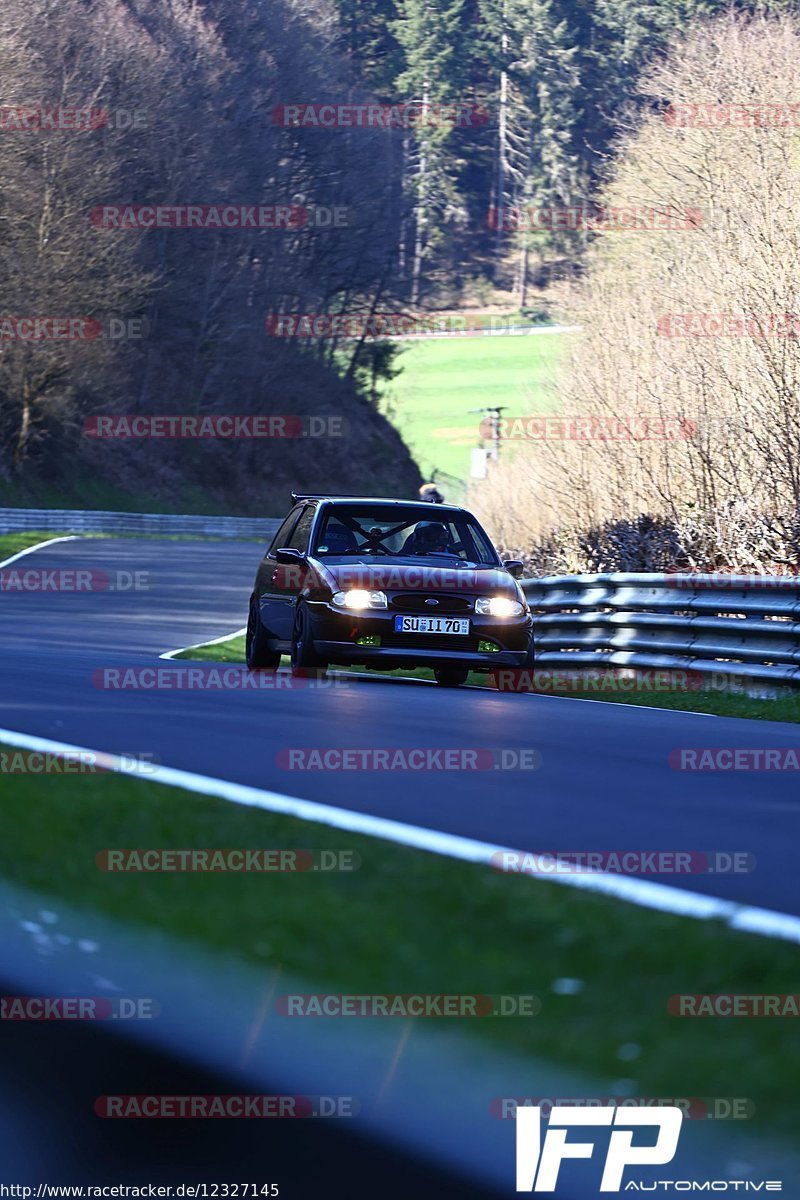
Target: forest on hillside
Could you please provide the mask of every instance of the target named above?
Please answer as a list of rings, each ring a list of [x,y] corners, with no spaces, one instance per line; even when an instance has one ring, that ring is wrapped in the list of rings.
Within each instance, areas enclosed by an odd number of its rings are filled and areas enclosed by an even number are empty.
[[[646,122],[662,123],[675,96],[674,79],[652,74],[694,29],[716,22],[783,19],[756,6],[701,0],[236,0],[5,0],[0,20],[0,179],[0,265],[4,296],[0,336],[0,490],[20,503],[42,483],[94,478],[161,502],[258,512],[274,506],[299,479],[306,487],[414,493],[421,480],[407,448],[373,401],[396,369],[394,344],[332,324],[324,337],[274,337],[275,322],[286,313],[362,319],[456,307],[476,295],[502,295],[532,312],[547,299],[547,286],[595,280],[606,240],[586,227],[526,230],[515,214],[536,209],[595,209],[609,194],[628,202],[641,182],[633,174],[613,193],[632,136]],[[340,435],[305,441],[119,439],[112,445],[86,436],[87,425],[104,414],[291,414],[302,419],[341,417]],[[103,228],[93,214],[122,206],[271,206],[303,217],[275,228]],[[614,511],[578,511],[568,487],[556,492],[575,523],[663,508],[663,488],[614,491]],[[81,318],[103,333],[90,338],[29,340],[14,334],[14,320]],[[591,386],[604,404],[621,363],[631,358],[624,337],[606,328],[592,345],[612,347]],[[86,128],[60,129],[18,118],[57,109],[101,113]],[[592,326],[586,290],[569,294],[569,304]],[[630,256],[632,275],[642,268],[641,246],[616,240]],[[736,66],[706,92],[724,101]],[[706,472],[700,504],[720,495],[719,471],[710,491]],[[321,110],[351,113],[332,125],[319,120]],[[670,206],[676,195],[652,189],[654,202]],[[353,111],[383,114],[385,119],[353,121]],[[568,377],[561,394],[585,402]],[[571,379],[589,382],[584,358]],[[651,296],[662,284],[656,269],[647,283]]]

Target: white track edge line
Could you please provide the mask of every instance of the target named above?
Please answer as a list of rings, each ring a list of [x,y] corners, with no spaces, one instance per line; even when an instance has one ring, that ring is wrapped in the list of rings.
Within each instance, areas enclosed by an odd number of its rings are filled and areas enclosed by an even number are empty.
[[[221,644],[247,633],[247,628],[243,628],[215,639],[172,650],[158,655],[159,659],[166,660],[171,660],[179,654],[207,646]],[[19,552],[10,558],[0,563],[0,570],[22,557],[35,551],[57,543],[80,539],[80,534],[54,538],[37,544]],[[718,714],[700,713],[690,710],[678,710],[662,709],[645,705],[630,705],[631,708],[640,708],[648,711],[690,713],[695,716],[702,716],[714,718]],[[582,702],[596,703],[595,698],[578,697],[548,696],[553,699],[561,699],[578,700]],[[409,677],[402,677],[418,683],[423,681]],[[615,703],[613,700],[605,703]]]
[[[34,552],[58,543],[76,540],[81,540],[79,535],[68,535],[43,541],[16,553],[9,558],[0,563],[0,569],[7,567],[21,558]]]
[[[453,859],[490,866],[493,856],[504,852],[521,853],[514,849],[323,804],[174,768],[159,767],[156,774],[145,774],[113,754],[0,728],[0,743],[45,753],[97,754],[103,767],[116,772],[146,778],[151,782],[254,807],[415,848]],[[800,943],[800,917],[745,905],[648,881],[600,873],[585,875],[533,875],[529,877],[606,895],[639,906],[700,920],[718,919],[735,930]]]
[[[247,626],[240,629],[215,639],[172,650],[161,654],[158,657],[163,660],[170,660],[177,655],[194,649],[221,644],[240,636],[244,635],[247,631]]]
[[[656,706],[642,705],[634,703],[627,704],[623,701],[605,700],[599,698],[591,698],[580,696],[563,696],[551,693],[536,693],[537,697],[583,703],[598,703],[615,704],[631,709],[639,709],[644,711],[657,712],[661,714],[668,713],[706,717],[717,719],[720,714],[704,713],[689,709],[680,709],[660,708]],[[742,718],[746,719],[758,719],[756,718]]]
[[[221,637],[216,637],[210,642],[197,642],[192,646],[182,646],[177,650],[167,650],[167,653],[158,655],[159,659],[174,659],[177,654],[186,654],[188,650],[199,650],[206,646],[221,646],[225,642],[231,642],[236,637],[240,637],[247,632],[247,626],[242,629],[238,629],[232,634],[225,634]],[[628,704],[627,708],[642,708],[647,713],[689,713],[693,716],[709,716],[714,719],[717,713],[696,713],[690,708],[656,708],[650,704]],[[536,697],[545,696],[550,700],[576,700],[585,704],[597,704],[596,700],[583,696],[555,696],[548,692],[537,692]],[[433,683],[432,679],[420,679],[413,676],[398,676],[408,683]],[[494,691],[494,688],[481,688],[480,684],[467,684],[468,688],[478,691]],[[367,673],[370,679],[380,679],[377,673]],[[621,703],[621,701],[607,700],[607,704]]]

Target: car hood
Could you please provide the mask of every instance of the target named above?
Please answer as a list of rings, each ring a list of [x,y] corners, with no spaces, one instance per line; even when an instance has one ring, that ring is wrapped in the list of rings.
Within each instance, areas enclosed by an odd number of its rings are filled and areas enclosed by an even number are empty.
[[[492,567],[450,567],[442,560],[428,562],[422,558],[415,560],[354,560],[334,563],[314,558],[313,567],[334,591],[358,588],[391,592],[412,591],[459,593],[474,595],[484,593],[518,595],[517,583],[505,569]]]

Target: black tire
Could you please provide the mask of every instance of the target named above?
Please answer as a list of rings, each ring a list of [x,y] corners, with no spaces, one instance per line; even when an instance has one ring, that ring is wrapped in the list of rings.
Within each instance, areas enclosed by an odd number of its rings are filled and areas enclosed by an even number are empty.
[[[500,668],[492,672],[496,688],[501,691],[516,693],[528,693],[536,691],[534,683],[535,655],[533,632],[531,638],[524,665],[516,668]]]
[[[261,622],[258,607],[254,597],[251,597],[246,639],[246,663],[249,670],[277,670],[280,664],[281,655],[269,649]]]
[[[434,673],[437,685],[444,687],[457,687],[466,682],[469,673],[467,669],[446,667],[447,668],[435,668]]]
[[[324,675],[328,667],[328,663],[317,654],[314,647],[310,616],[306,606],[300,602],[297,607],[291,647],[291,668],[293,676],[306,677],[313,677]]]

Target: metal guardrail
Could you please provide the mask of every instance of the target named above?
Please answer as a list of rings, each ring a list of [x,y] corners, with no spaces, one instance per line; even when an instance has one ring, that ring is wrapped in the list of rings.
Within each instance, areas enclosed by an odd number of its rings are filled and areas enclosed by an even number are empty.
[[[152,536],[205,536],[219,538],[264,540],[272,537],[280,523],[278,519],[168,514],[149,514],[101,511],[0,508],[0,533],[19,532],[28,530],[76,533],[134,534]]]
[[[607,574],[550,576],[521,582],[535,616],[536,665],[564,669],[595,667],[673,669],[736,675],[741,678],[800,686],[800,577],[757,575],[611,573]],[[0,508],[0,533],[34,530],[71,533],[135,534],[153,536],[187,535],[264,541],[272,537],[280,523],[278,519],[69,510]]]
[[[800,685],[800,576],[613,573],[607,574],[548,577],[523,581],[522,585],[535,617],[536,665],[565,669],[593,667],[676,669],[732,675],[743,679]]]

